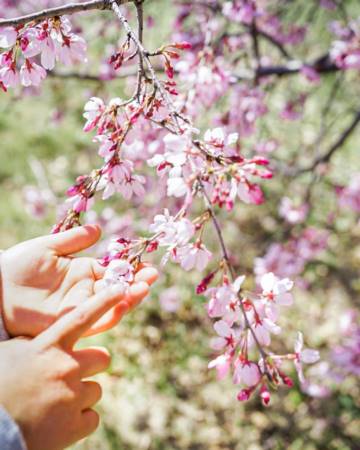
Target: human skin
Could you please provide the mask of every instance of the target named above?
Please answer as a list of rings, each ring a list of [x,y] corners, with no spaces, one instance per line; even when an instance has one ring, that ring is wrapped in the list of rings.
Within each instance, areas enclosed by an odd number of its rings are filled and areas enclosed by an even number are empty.
[[[101,317],[115,306],[124,313],[134,306],[125,295],[123,288],[115,287],[104,289],[63,316],[34,339],[17,338],[0,343],[0,404],[4,407],[19,426],[26,442],[28,450],[61,450],[92,433],[98,426],[100,416],[91,408],[101,399],[101,387],[97,382],[83,380],[106,369],[111,361],[107,350],[100,348],[89,348],[78,350],[73,348],[78,339]]]
[[[11,337],[24,336],[35,337],[65,313],[104,288],[102,278],[105,270],[96,259],[89,257],[75,257],[74,254],[87,249],[99,240],[101,233],[100,228],[95,225],[87,225],[64,232],[30,240],[17,245],[3,252],[1,256],[1,274],[0,305],[6,330]],[[132,286],[127,294],[129,303],[134,306],[140,302],[148,293],[149,287],[156,279],[158,275],[155,268],[148,266],[141,266],[135,278],[136,286]],[[121,318],[123,313],[121,308],[115,307],[103,317],[86,332],[87,335],[94,334],[105,331],[115,325]]]

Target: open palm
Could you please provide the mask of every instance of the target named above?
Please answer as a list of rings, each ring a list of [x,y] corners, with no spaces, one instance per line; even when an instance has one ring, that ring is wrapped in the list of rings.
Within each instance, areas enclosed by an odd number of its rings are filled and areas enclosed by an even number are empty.
[[[97,226],[89,225],[71,230],[66,232],[34,239],[20,244],[4,252],[1,257],[2,299],[3,314],[6,328],[11,336],[36,336],[66,312],[95,293],[102,289],[104,268],[94,258],[86,257],[73,257],[75,253],[85,250],[98,241],[101,233]],[[109,328],[119,321],[126,310],[137,304],[148,292],[148,286],[158,277],[155,269],[148,267],[138,272],[135,282],[126,298],[126,302],[122,302],[104,317],[91,329],[89,335]]]

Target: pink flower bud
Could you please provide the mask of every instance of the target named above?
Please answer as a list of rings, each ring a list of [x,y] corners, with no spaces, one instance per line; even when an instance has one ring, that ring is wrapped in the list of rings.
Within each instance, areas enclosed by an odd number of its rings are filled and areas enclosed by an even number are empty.
[[[186,41],[182,41],[184,42],[176,43],[172,44],[171,46],[180,50],[187,50],[192,48],[192,44]]]
[[[244,389],[243,389],[238,393],[237,398],[238,401],[248,401],[252,394],[254,389],[252,388],[246,388]]]
[[[79,192],[79,187],[76,185],[69,187],[66,193],[68,195],[66,196],[72,197],[78,194]]]
[[[147,253],[151,253],[157,250],[159,245],[158,241],[154,241],[152,242],[147,246],[146,251]]]
[[[168,60],[166,60],[165,63],[165,72],[167,76],[171,79],[174,77],[174,69]]]
[[[212,272],[206,276],[199,284],[196,289],[196,294],[200,295],[201,294],[207,290],[208,286],[213,279],[215,275],[216,272]]]
[[[268,406],[270,402],[270,393],[266,386],[264,385],[262,385],[260,392],[260,396],[263,404],[264,406]]]
[[[253,162],[258,165],[267,165],[269,164],[269,160],[268,159],[261,156],[257,156],[253,158],[252,161]]]

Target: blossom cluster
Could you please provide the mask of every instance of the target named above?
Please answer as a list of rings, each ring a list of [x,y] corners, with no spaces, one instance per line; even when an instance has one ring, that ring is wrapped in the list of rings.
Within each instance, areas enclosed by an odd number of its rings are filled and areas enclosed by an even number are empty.
[[[248,25],[252,25],[256,19],[256,21],[259,27],[270,35],[280,43],[284,44],[297,45],[303,41],[306,33],[306,28],[303,26],[292,25],[289,27],[285,27],[278,16],[270,13],[267,7],[267,2],[263,0],[236,0],[234,1],[226,1],[223,6],[223,13],[229,20],[242,23]]]
[[[338,39],[334,41],[330,52],[330,56],[337,66],[342,69],[360,69],[360,25],[359,20],[349,22],[347,26],[343,26],[340,22],[335,22],[331,24],[332,31],[335,33]]]
[[[56,17],[36,23],[30,23],[24,26],[20,25],[16,27],[6,27],[0,30],[0,48],[6,49],[0,56],[0,86],[4,90],[10,87],[15,88],[19,83],[24,86],[39,86],[42,80],[46,78],[47,70],[53,70],[56,61],[69,65],[79,62],[86,62],[86,44],[84,39],[71,31],[71,25],[69,21],[66,17]]]
[[[238,401],[248,400],[255,390],[259,389],[260,397],[266,406],[270,400],[270,393],[267,385],[269,381],[276,384],[282,383],[290,387],[294,384],[292,380],[285,374],[281,368],[283,361],[290,360],[294,362],[301,384],[305,381],[302,369],[302,363],[315,363],[319,358],[319,354],[316,350],[303,349],[303,339],[302,334],[298,333],[293,353],[285,355],[276,355],[266,352],[271,344],[271,334],[277,335],[281,333],[281,328],[276,322],[279,316],[279,308],[291,305],[293,300],[290,291],[293,285],[292,281],[286,278],[280,279],[270,272],[262,276],[260,283],[261,289],[260,293],[241,296],[239,292],[245,277],[239,277],[232,283],[224,283],[221,287],[208,289],[206,294],[209,298],[208,309],[209,316],[220,319],[214,323],[214,328],[219,337],[212,339],[211,345],[216,350],[224,350],[222,354],[209,363],[209,368],[216,368],[219,379],[223,378],[231,369],[233,375],[233,382],[243,386],[238,395]],[[261,350],[258,360],[251,359],[251,355],[256,344]]]

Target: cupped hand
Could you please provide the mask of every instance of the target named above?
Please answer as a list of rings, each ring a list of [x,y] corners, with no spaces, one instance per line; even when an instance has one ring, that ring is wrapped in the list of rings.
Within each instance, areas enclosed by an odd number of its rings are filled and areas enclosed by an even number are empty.
[[[41,237],[21,243],[5,251],[1,256],[2,312],[6,330],[12,337],[21,336],[35,337],[65,313],[104,288],[102,279],[105,270],[96,259],[88,257],[75,257],[74,254],[84,250],[95,244],[99,240],[101,233],[100,228],[95,225],[86,225],[62,233]],[[130,288],[124,302],[110,310],[97,324],[93,325],[86,335],[94,334],[107,330],[116,324],[127,311],[137,305],[149,292],[149,287],[157,278],[157,270],[150,266],[142,266],[136,275],[134,284]]]
[[[105,370],[110,364],[110,354],[103,348],[84,348],[79,350],[74,348],[77,342],[100,318],[114,307],[122,307],[124,311],[128,308],[124,288],[119,285],[103,289],[64,315],[35,338],[16,338],[0,343],[0,404],[6,410],[21,429],[28,450],[60,450],[87,436],[95,430],[99,423],[99,414],[92,408],[101,398],[102,389],[99,383],[86,379]]]

